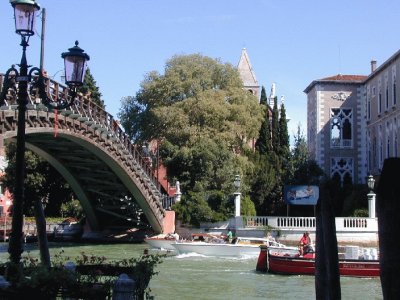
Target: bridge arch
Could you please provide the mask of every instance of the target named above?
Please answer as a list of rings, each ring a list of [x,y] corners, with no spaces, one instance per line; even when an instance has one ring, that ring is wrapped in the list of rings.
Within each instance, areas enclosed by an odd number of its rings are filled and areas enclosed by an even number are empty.
[[[89,223],[92,229],[97,230],[114,226],[128,225],[137,221],[139,208],[155,232],[164,232],[164,219],[166,213],[162,205],[164,196],[160,191],[158,183],[149,164],[144,161],[136,147],[130,142],[128,137],[114,120],[112,116],[85,97],[79,95],[74,105],[67,110],[57,111],[51,110],[34,100],[27,106],[26,119],[26,147],[50,163],[67,181],[83,206]],[[5,103],[0,109],[0,139],[6,141],[13,139],[16,135],[18,113],[16,104]],[[60,93],[65,95],[65,88],[52,80],[47,91],[55,97],[61,97]]]

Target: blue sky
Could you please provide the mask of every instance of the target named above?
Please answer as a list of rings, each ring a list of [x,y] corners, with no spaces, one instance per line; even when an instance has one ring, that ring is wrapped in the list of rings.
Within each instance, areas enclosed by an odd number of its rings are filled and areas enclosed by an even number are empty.
[[[271,84],[275,82],[278,97],[284,95],[287,113],[290,118],[289,133],[292,137],[299,122],[306,134],[306,97],[303,91],[311,81],[338,74],[369,75],[371,59],[376,59],[379,66],[400,48],[400,2],[393,0],[378,1],[372,0],[301,1],[295,0],[196,0],[122,0],[118,1],[92,0],[41,0],[40,5],[46,9],[47,18],[46,29],[45,67],[50,75],[59,81],[63,62],[60,55],[79,40],[81,46],[91,57],[89,66],[102,94],[108,111],[113,115],[117,115],[122,97],[135,95],[146,73],[153,70],[163,71],[165,62],[174,55],[197,53],[237,65],[242,48],[246,48],[258,80],[269,92]],[[14,33],[13,11],[8,0],[2,0],[0,4],[0,23],[1,33],[0,54],[0,72],[4,73],[11,64],[20,62],[21,52],[19,36]],[[28,63],[37,67],[39,63],[40,37],[33,36],[27,53]],[[40,18],[36,27],[40,33]]]

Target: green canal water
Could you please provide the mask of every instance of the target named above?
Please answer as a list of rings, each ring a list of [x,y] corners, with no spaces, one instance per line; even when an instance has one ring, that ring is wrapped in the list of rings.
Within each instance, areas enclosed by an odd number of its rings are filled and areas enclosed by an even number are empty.
[[[255,271],[257,258],[221,258],[192,255],[167,256],[158,268],[159,273],[150,281],[151,294],[157,299],[297,299],[315,299],[314,276],[284,276],[259,273]],[[50,243],[51,256],[64,250],[64,256],[76,257],[83,253],[104,256],[111,260],[135,257],[139,257],[148,246],[144,244],[110,244],[106,245],[55,243]],[[341,277],[341,283],[342,299],[382,299],[380,279],[351,278]],[[39,256],[36,244],[28,244],[23,255]],[[0,243],[0,261],[5,262],[8,257],[7,244]]]

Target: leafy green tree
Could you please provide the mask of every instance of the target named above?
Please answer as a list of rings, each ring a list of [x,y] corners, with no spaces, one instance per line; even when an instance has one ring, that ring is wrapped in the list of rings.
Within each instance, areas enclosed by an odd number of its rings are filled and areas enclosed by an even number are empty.
[[[251,176],[248,177],[252,178],[250,196],[255,205],[257,215],[269,215],[280,214],[282,203],[282,186],[279,169],[267,156],[256,153],[252,158],[255,167]]]
[[[91,73],[90,69],[88,68],[85,74],[84,83],[83,81],[83,86],[79,88],[79,91],[85,95],[89,96],[93,102],[94,102],[102,108],[105,109],[104,100],[101,99],[102,95],[92,74]]]
[[[323,171],[314,160],[309,159],[308,146],[303,132],[300,124],[298,124],[296,133],[294,136],[294,146],[291,152],[290,173],[288,177],[287,184],[303,185],[306,184],[314,184],[319,185],[324,175]]]
[[[266,87],[262,86],[260,98],[260,104],[266,105],[268,104],[267,101],[268,100],[265,88]]]
[[[294,177],[293,184],[308,185],[306,184],[312,185],[316,185],[320,184],[322,179],[324,179],[324,173],[323,171],[314,160],[307,160],[307,161],[298,167],[294,172]]]
[[[292,161],[293,169],[297,170],[301,166],[305,164],[308,160],[309,156],[308,151],[308,147],[306,139],[299,123],[297,127],[297,131],[295,135],[294,136],[294,146],[292,152]]]
[[[73,200],[63,203],[62,204],[60,209],[62,217],[73,217],[77,219],[82,219],[84,216],[84,212],[79,200],[75,199],[71,199]]]
[[[283,102],[280,109],[279,128],[278,132],[279,136],[279,149],[278,154],[282,157],[285,162],[287,166],[288,162],[290,154],[290,144],[288,130],[286,114],[286,111]]]
[[[197,185],[197,189],[202,186],[201,190],[220,190],[229,191],[230,178],[237,164],[235,155],[220,142],[204,138],[205,139],[199,139],[198,143],[190,147],[177,147],[168,142],[164,142],[160,150],[160,154],[163,158],[163,163],[167,168],[169,177],[179,180],[184,190],[194,190]]]
[[[221,138],[230,143],[232,147],[241,147],[240,143],[246,144],[246,141],[257,136],[261,119],[261,114],[256,97],[243,90],[243,84],[236,69],[231,64],[223,64],[217,60],[197,54],[191,55],[175,56],[167,61],[164,74],[153,71],[147,74],[136,96],[123,99],[119,117],[131,138],[141,141],[146,141],[154,139],[166,138],[174,144],[179,145],[196,142],[196,138],[204,134],[215,137]]]
[[[232,197],[226,196],[224,192],[223,192],[219,190],[215,191],[210,191],[206,192],[207,196],[206,195],[206,200],[209,206],[213,211],[213,221],[222,221],[226,220],[230,217],[232,216],[234,209],[234,202]]]
[[[263,215],[268,215],[281,214],[284,209],[284,205],[282,197],[282,192],[284,185],[290,177],[291,165],[289,138],[287,126],[286,112],[283,103],[279,114],[277,102],[277,97],[275,97],[272,112],[267,104],[267,112],[261,127],[259,137],[256,143],[256,148],[259,156],[255,156],[256,161],[254,163],[257,167],[253,176],[252,187],[252,200],[254,201],[257,212]]]
[[[48,163],[32,152],[28,150],[25,154],[26,171],[25,188],[25,193],[24,214],[28,216],[34,215],[34,202],[38,200],[42,203],[45,208],[46,216],[59,216],[61,204],[71,199],[72,193],[70,188],[63,177],[50,165]],[[8,143],[6,147],[6,157],[8,162],[3,179],[3,184],[11,190],[12,192],[15,181],[15,157],[16,143]]]
[[[197,226],[199,226],[201,222],[210,222],[214,221],[213,216],[213,211],[209,206],[202,193],[189,192],[189,193],[183,196],[180,202],[174,204],[173,208],[176,213],[177,218],[185,224],[191,224]]]
[[[259,137],[256,142],[255,147],[257,151],[261,154],[270,154],[272,151],[272,138],[271,129],[270,114],[270,110],[268,104],[265,104],[265,116],[261,125],[260,131],[259,133]]]
[[[119,116],[122,124],[131,138],[141,144],[157,138],[160,142],[160,154],[163,164],[167,167],[168,177],[171,181],[180,180],[183,190],[190,191],[197,190],[201,191],[220,190],[229,193],[233,176],[238,170],[251,164],[241,158],[250,148],[248,141],[257,137],[262,118],[262,110],[256,97],[244,90],[242,82],[236,69],[229,64],[223,64],[219,61],[197,54],[192,55],[176,56],[167,61],[164,74],[152,71],[147,75],[135,97],[127,97],[123,99]]]
[[[241,198],[241,215],[246,216],[256,216],[257,214],[254,203],[251,199],[250,196],[247,195]]]

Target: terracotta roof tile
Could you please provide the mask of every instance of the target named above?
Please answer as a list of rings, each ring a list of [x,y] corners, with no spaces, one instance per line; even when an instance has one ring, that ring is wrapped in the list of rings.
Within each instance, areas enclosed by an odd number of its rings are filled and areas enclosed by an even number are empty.
[[[368,77],[369,76],[359,75],[345,75],[339,74],[337,75],[320,79],[320,81],[346,81],[361,82],[367,79]]]

